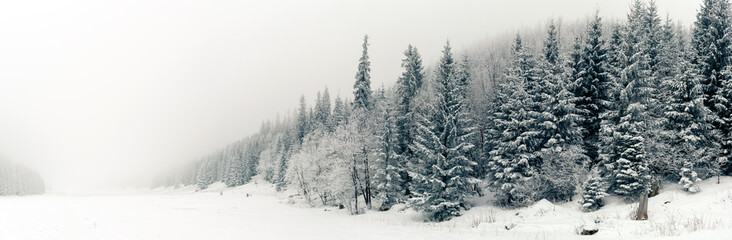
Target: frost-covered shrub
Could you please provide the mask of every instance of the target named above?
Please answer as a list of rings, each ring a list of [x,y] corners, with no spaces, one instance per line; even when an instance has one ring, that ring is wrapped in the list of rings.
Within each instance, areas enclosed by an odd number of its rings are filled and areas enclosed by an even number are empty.
[[[572,146],[562,149],[558,149],[543,151],[540,155],[543,160],[541,168],[541,173],[537,179],[540,182],[537,196],[532,200],[537,201],[542,199],[546,199],[553,202],[571,201],[573,196],[577,193],[577,189],[581,187],[582,181],[587,174],[587,171],[582,163],[589,161],[583,150],[577,146]]]
[[[696,182],[698,182],[702,180],[698,177],[696,172],[692,169],[693,167],[694,166],[690,163],[688,162],[683,165],[685,166],[681,168],[680,172],[681,178],[678,184],[682,185],[683,189],[689,192],[694,193],[695,193],[701,190],[700,189],[696,184]]]

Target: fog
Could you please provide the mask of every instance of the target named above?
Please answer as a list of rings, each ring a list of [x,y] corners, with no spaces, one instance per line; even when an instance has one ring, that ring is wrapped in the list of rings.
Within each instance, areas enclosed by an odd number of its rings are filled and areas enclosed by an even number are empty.
[[[312,100],[316,92],[328,86],[332,97],[350,98],[363,35],[369,33],[372,68],[372,86],[389,85],[395,82],[401,71],[402,52],[410,43],[418,47],[426,63],[435,62],[445,41],[449,39],[457,52],[493,36],[540,23],[553,16],[569,20],[584,18],[598,9],[605,18],[623,18],[630,1],[599,1],[576,0],[554,1],[531,0],[493,1],[162,1],[155,0],[109,1],[32,1],[2,1],[0,8],[0,157],[21,163],[39,171],[53,191],[88,191],[131,183],[145,185],[153,174],[195,159],[258,130],[261,122],[295,110],[301,93]],[[694,20],[700,1],[676,0],[657,0],[660,13],[689,24]]]

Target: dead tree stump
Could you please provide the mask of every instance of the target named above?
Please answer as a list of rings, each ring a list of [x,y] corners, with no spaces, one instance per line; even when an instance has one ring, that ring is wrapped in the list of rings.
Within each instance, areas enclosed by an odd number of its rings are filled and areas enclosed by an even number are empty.
[[[635,219],[633,220],[647,220],[648,218],[647,210],[648,208],[648,193],[644,190],[641,194],[639,201],[638,207],[636,213]]]
[[[660,180],[654,178],[652,181],[651,186],[651,190],[650,197],[653,197],[658,195],[660,191]]]

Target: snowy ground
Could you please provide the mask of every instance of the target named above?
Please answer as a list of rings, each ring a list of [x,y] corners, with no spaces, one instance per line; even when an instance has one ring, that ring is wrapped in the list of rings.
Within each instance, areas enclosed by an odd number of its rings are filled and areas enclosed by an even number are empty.
[[[463,216],[444,223],[423,223],[419,214],[408,209],[404,211],[372,212],[357,216],[350,216],[344,210],[317,208],[306,208],[290,202],[285,194],[276,194],[269,186],[250,184],[232,189],[225,189],[218,184],[207,191],[194,193],[193,187],[178,189],[159,189],[152,191],[97,195],[73,195],[51,194],[22,197],[0,197],[0,239],[320,239],[578,239],[648,239],[652,237],[660,239],[732,239],[732,178],[726,177],[719,186],[712,180],[701,183],[702,192],[692,195],[682,192],[673,185],[666,185],[662,194],[649,200],[649,221],[630,221],[629,217],[632,206],[615,202],[595,213],[581,213],[576,202],[556,205],[544,201],[527,208],[506,210],[490,206],[475,207]],[[579,236],[574,231],[583,224],[594,224],[595,220],[600,231],[594,236]],[[507,231],[506,226],[514,226]]]

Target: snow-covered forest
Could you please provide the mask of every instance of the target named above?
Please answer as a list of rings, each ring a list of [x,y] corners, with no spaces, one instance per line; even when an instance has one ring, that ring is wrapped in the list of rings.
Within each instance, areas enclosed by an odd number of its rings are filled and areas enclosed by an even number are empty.
[[[32,170],[23,166],[7,161],[0,159],[0,196],[15,195],[43,194],[45,190],[44,183],[39,174]]]
[[[276,186],[276,191],[297,190],[299,199],[312,206],[339,206],[356,215],[370,210],[387,210],[400,203],[423,213],[431,221],[446,221],[465,213],[472,205],[468,199],[475,196],[490,196],[491,203],[506,208],[529,206],[543,199],[556,203],[580,201],[576,207],[588,212],[602,209],[606,196],[616,196],[629,202],[658,194],[664,183],[674,182],[690,193],[705,191],[697,182],[732,174],[732,94],[732,32],[728,0],[704,0],[693,24],[683,25],[670,16],[660,16],[654,1],[633,1],[625,19],[603,19],[602,9],[575,23],[550,18],[539,28],[521,30],[511,37],[500,37],[472,48],[454,51],[447,40],[443,49],[422,49],[409,44],[403,52],[402,73],[394,86],[371,86],[369,42],[379,40],[378,36],[364,36],[359,64],[354,69],[353,96],[332,96],[326,87],[313,99],[302,96],[297,111],[261,125],[259,132],[231,144],[191,164],[170,170],[155,181],[152,187],[196,185],[202,190],[219,181],[231,187],[249,183],[255,175]],[[442,56],[437,63],[423,62],[419,51],[441,51]]]

